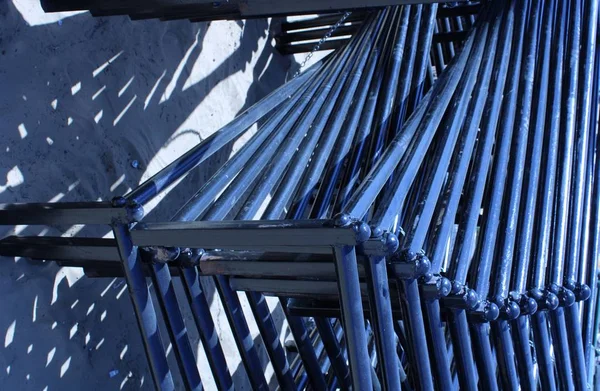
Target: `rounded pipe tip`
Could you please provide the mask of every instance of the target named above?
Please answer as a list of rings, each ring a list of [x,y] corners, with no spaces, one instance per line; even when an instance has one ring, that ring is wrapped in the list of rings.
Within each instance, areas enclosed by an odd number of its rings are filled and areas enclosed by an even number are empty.
[[[468,308],[472,309],[476,307],[479,301],[479,298],[477,293],[472,289],[467,288],[466,291],[465,298],[465,302]]]
[[[439,296],[444,297],[449,295],[452,289],[452,285],[451,281],[447,278],[443,277],[440,277],[436,284]]]
[[[372,226],[370,227],[371,231],[371,237],[374,238],[378,238],[384,235],[384,230],[377,226]]]
[[[353,229],[356,235],[356,238],[358,242],[363,242],[368,240],[371,236],[371,230],[369,226],[369,225],[364,222],[360,221],[361,222],[357,222],[353,225]]]
[[[544,305],[545,309],[551,310],[555,310],[558,307],[559,303],[559,299],[556,294],[552,292],[548,292],[545,296]]]
[[[399,242],[398,237],[394,234],[389,232],[385,234],[385,244],[386,248],[389,253],[393,253],[397,251],[399,247]]]
[[[114,197],[111,201],[112,206],[115,207],[123,207],[127,204],[127,200],[124,197],[120,196],[116,196],[118,197]]]
[[[133,222],[137,222],[141,220],[144,216],[145,211],[144,210],[143,206],[139,204],[134,204],[129,206],[128,207],[128,212],[127,210],[128,218]]]
[[[580,301],[584,301],[588,299],[591,295],[591,288],[586,284],[578,284],[574,292],[577,300]]]
[[[459,282],[458,281],[455,281],[453,282],[452,283],[451,293],[453,294],[457,294],[463,289],[463,285]]]
[[[530,315],[534,314],[537,310],[538,309],[538,305],[535,299],[532,298],[525,295],[524,294],[521,298],[520,309],[521,309],[521,313],[525,315]]]
[[[571,290],[564,288],[562,289],[561,289],[558,296],[559,300],[561,306],[568,307],[574,304],[575,302],[575,294]]]
[[[485,306],[484,309],[483,313],[484,315],[484,319],[489,322],[489,321],[493,321],[497,319],[499,317],[500,311],[498,306],[494,303],[488,301]]]
[[[508,320],[513,320],[517,318],[520,314],[520,309],[519,305],[515,302],[509,299],[503,309],[504,315],[507,321]]]
[[[352,222],[352,218],[347,214],[342,213],[335,215],[333,219],[335,227],[345,227],[351,224]]]
[[[417,259],[415,263],[415,274],[418,276],[423,276],[427,274],[430,270],[431,266],[431,263],[427,257],[423,256]]]

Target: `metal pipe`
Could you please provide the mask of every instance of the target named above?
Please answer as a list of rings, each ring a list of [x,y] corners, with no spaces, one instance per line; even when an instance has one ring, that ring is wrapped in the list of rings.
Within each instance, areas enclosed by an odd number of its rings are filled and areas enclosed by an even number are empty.
[[[139,328],[142,332],[143,345],[148,359],[153,380],[156,390],[167,391],[175,390],[173,379],[168,364],[159,329],[155,310],[150,295],[142,267],[137,247],[133,246],[127,225],[119,224],[113,227],[114,235],[119,249],[128,289],[138,324]]]

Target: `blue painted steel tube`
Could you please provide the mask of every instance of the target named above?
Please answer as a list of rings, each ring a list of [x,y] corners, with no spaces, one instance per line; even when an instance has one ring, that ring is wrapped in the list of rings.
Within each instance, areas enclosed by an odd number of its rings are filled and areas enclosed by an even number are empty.
[[[164,263],[153,263],[151,271],[151,276],[157,291],[157,298],[165,317],[165,324],[171,340],[174,353],[183,378],[186,390],[194,390],[199,391],[203,389],[195,357],[178,303],[168,266]]]
[[[337,378],[338,386],[342,389],[349,389],[351,385],[351,381],[350,372],[348,367],[339,342],[329,319],[321,317],[315,317],[314,319],[320,335],[321,335],[325,350],[327,351],[330,358],[332,368]]]
[[[149,292],[137,247],[133,246],[127,225],[120,224],[113,227],[115,237],[122,262],[128,289],[138,324],[142,334],[143,345],[150,365],[150,369],[156,389],[162,391],[170,391],[175,389],[171,372],[169,368],[158,325],[156,313]]]
[[[570,237],[568,237],[569,211],[572,193],[573,161],[575,150],[576,105],[578,88],[580,39],[580,16],[581,9],[579,0],[574,0],[564,7],[569,6],[569,25],[566,58],[565,87],[563,91],[564,107],[564,113],[561,117],[561,160],[559,166],[560,170],[556,185],[557,189],[555,205],[556,213],[553,240],[553,262],[550,272],[550,282],[558,286],[569,282],[574,266],[572,260],[568,255]],[[575,380],[578,380],[578,387],[583,382],[586,376],[582,378],[583,362],[582,340],[576,341],[576,336],[565,332],[565,313],[563,308],[559,307],[551,315],[553,343],[555,349],[557,366],[562,389],[574,389],[573,363],[576,371]],[[572,301],[568,303],[563,301],[560,305],[572,305]],[[561,291],[564,295],[568,295],[570,291]],[[573,343],[572,350],[568,345]]]
[[[366,260],[364,264],[367,276],[367,284],[369,292],[370,313],[372,326],[374,329],[379,361],[381,365],[381,374],[383,390],[399,390],[401,386],[399,367],[399,363],[396,351],[396,337],[394,331],[392,312],[386,263],[386,258],[373,256]]]
[[[260,363],[253,346],[247,346],[244,342],[250,334],[236,296],[223,277],[216,277],[216,283],[225,306],[232,329],[249,376],[254,387],[262,387],[261,383],[265,380],[261,370],[256,366]],[[268,307],[265,302],[260,300],[262,296],[256,297],[250,296],[252,310],[259,315],[256,321],[260,323],[259,328],[267,342],[267,350],[270,354],[275,371],[281,386],[285,389],[294,388],[285,355],[281,346],[269,313]],[[175,219],[195,219],[206,208],[198,209],[197,205],[203,206],[198,197],[194,197],[190,208],[183,209]],[[220,202],[225,208],[215,209],[214,207],[209,209],[206,218],[213,219],[222,219],[228,211],[226,203]],[[314,94],[320,83],[318,78],[307,91],[312,91],[305,95],[303,106],[305,107],[311,94]],[[289,116],[280,119],[287,120],[288,130],[296,120]],[[218,189],[217,185],[211,182],[206,188]],[[245,181],[239,181],[234,184],[238,187],[244,185]],[[299,116],[303,109],[296,108],[295,115]],[[204,191],[197,194],[204,196],[209,192]],[[314,378],[317,383],[319,376],[315,373]],[[229,194],[234,194],[231,188]],[[216,176],[217,179],[224,176]]]
[[[295,91],[308,81],[320,67],[322,63],[317,63],[295,78],[270,94],[238,116],[231,122],[183,155],[125,196],[128,200],[143,205],[149,201],[176,181],[184,176],[191,170],[207,159],[224,146],[237,137],[275,108],[281,104]]]
[[[233,383],[214,323],[211,315],[210,308],[199,279],[198,273],[196,268],[181,268],[180,270],[184,289],[189,302],[196,325],[218,390],[223,391],[233,391],[234,387]]]
[[[358,266],[354,247],[344,246],[334,248],[336,271],[338,278],[338,284],[340,296],[340,302],[345,336],[347,343],[349,363],[351,372],[353,389],[358,390],[369,390],[373,389],[373,385],[371,373],[369,369],[371,366],[367,343],[367,339],[364,324],[364,313],[358,276]]]
[[[600,254],[600,166],[596,160],[592,177],[593,183],[593,187],[590,199],[591,211],[589,264],[586,272],[588,285],[592,288],[592,295],[590,299],[584,303],[583,316],[585,358],[588,366],[588,385],[592,385],[596,367],[595,360],[595,335],[594,331],[595,317],[595,304],[598,299],[598,285],[597,260]],[[591,107],[598,107],[600,88],[600,50],[595,50],[595,56],[594,65],[591,103]],[[590,157],[597,155],[600,150],[600,137],[597,133],[598,113],[597,111],[592,110],[589,122],[590,134],[596,134],[593,140],[594,153],[590,153]],[[596,33],[596,46],[600,41],[600,28]],[[600,11],[597,20],[600,24]]]
[[[460,385],[460,389],[467,390],[477,390],[476,368],[473,362],[472,355],[471,340],[469,334],[467,318],[465,310],[454,310],[449,317],[449,327],[454,347],[454,359],[457,366],[456,372],[458,376],[458,380]],[[463,343],[456,344],[459,340]]]

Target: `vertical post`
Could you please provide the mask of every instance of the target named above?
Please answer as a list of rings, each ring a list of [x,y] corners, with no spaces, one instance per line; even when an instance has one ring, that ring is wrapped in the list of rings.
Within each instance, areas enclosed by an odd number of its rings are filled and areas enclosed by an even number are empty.
[[[115,224],[113,228],[115,238],[119,249],[119,253],[123,264],[124,274],[138,324],[142,334],[144,346],[149,363],[152,376],[157,390],[164,391],[175,390],[173,379],[167,361],[165,352],[160,335],[156,313],[151,299],[137,247],[133,246],[128,226],[124,224]]]
[[[151,272],[151,276],[157,291],[158,302],[165,317],[165,323],[184,382],[186,390],[200,391],[203,387],[193,351],[175,293],[169,268],[166,263],[162,263],[156,262],[152,267]],[[152,257],[149,253],[147,256]]]
[[[195,267],[181,267],[180,272],[182,277],[184,289],[189,302],[196,325],[213,375],[218,389],[224,391],[234,391],[234,386],[220,342],[210,310],[210,308],[199,279],[198,273]]]
[[[400,378],[399,363],[396,351],[396,341],[394,329],[386,264],[386,258],[381,256],[371,256],[365,263],[365,269],[367,273],[367,283],[369,295],[370,311],[370,318],[374,332],[377,346],[378,356],[381,366],[382,385],[384,390],[401,390],[401,385]]]
[[[367,340],[364,324],[364,312],[362,302],[355,249],[353,246],[339,246],[334,248],[334,254],[340,299],[340,304],[345,337],[346,338],[353,388],[355,390],[372,390],[373,386],[370,369],[371,365],[368,349]]]
[[[342,352],[342,350],[335,332],[328,318],[319,317],[315,317],[314,320],[324,345],[324,347],[330,359],[332,368],[338,381],[339,386],[343,389],[350,389],[350,372],[346,363],[346,360]]]

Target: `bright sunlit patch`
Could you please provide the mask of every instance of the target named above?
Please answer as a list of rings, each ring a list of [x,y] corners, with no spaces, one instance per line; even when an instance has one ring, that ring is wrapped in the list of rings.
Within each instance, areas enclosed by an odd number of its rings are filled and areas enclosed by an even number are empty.
[[[71,87],[71,94],[74,95],[78,93],[81,89],[81,82],[79,82],[77,83]]]
[[[62,193],[63,192],[59,193],[53,197],[47,202],[51,203],[55,203],[61,200],[65,195],[66,194]]]
[[[77,304],[79,303],[79,299],[76,299],[71,306],[71,309],[74,309]]]
[[[10,365],[6,367],[6,371],[7,375],[9,375],[11,370],[11,366]]]
[[[46,367],[50,366],[49,365],[52,361],[56,352],[56,347],[55,347],[50,350],[50,351],[47,355]]]
[[[126,91],[133,81],[135,77],[136,76],[132,76],[129,80],[121,89],[118,93],[118,97],[121,97]]]
[[[56,321],[51,325],[51,329],[53,330],[57,327],[58,323]]]
[[[24,124],[22,123],[18,125],[18,129],[21,139],[24,139],[28,134],[27,130]]]
[[[107,88],[105,84],[104,86],[97,91],[92,97],[92,100],[94,100]]]
[[[17,187],[24,183],[24,178],[18,166],[14,166],[7,174],[6,185],[0,185],[0,193],[4,192],[7,188],[12,187],[12,188]],[[16,232],[17,228],[15,226],[15,232]],[[24,226],[25,228],[28,226]]]
[[[95,115],[94,120],[96,123],[100,123],[99,122],[103,116],[103,111],[102,109]]]
[[[97,350],[101,347],[105,340],[103,337],[100,342],[96,345],[95,350]]]
[[[160,77],[159,77],[150,91],[144,102],[144,111],[147,108],[160,83],[165,76],[166,74],[166,70],[164,70]]]
[[[118,123],[129,109],[133,104],[137,98],[137,95],[135,95],[130,101],[120,114],[117,116],[113,122],[113,126],[116,126]]]
[[[60,371],[60,378],[62,378],[68,370],[70,366],[71,358],[70,356],[62,365]]]
[[[33,307],[32,312],[32,322],[35,323],[37,318],[37,311],[38,299],[38,295],[36,295],[34,299]]]
[[[96,77],[113,62],[120,56],[122,55],[124,51],[122,49],[121,51],[107,61],[96,69],[94,70],[92,74],[94,78]]]
[[[59,100],[55,99],[51,102],[51,107],[55,110],[57,109],[58,101]]]
[[[26,380],[29,381],[31,376],[29,375],[31,374],[27,374],[26,376]]]
[[[69,335],[69,339],[72,339],[74,337],[78,330],[78,323],[74,323],[76,324],[70,329]]]
[[[74,121],[72,117],[68,117],[67,122],[67,126],[70,126],[73,122]]]
[[[86,316],[90,316],[89,315],[93,310],[95,306],[95,303],[92,303],[88,308],[86,315]]]
[[[122,350],[120,354],[120,360],[124,360],[123,359],[128,349],[128,345],[125,345],[125,346]]]
[[[198,31],[196,35],[195,40],[185,53],[182,59],[174,72],[171,80],[165,89],[163,94],[159,103],[163,103],[169,99],[175,88],[183,70],[187,64],[191,55],[193,51],[199,44],[199,39],[200,31]]]
[[[79,185],[80,181],[78,180],[72,183],[68,186],[68,190],[69,192],[73,190]]]
[[[107,311],[106,310],[104,311],[103,312],[100,317],[100,321],[103,322],[105,319],[107,315]]]
[[[113,192],[115,191],[118,186],[122,184],[125,178],[125,174],[122,174],[110,187],[110,191]]]
[[[82,269],[80,268],[61,267],[58,271],[54,280],[54,284],[53,289],[51,305],[53,305],[58,299],[58,287],[62,280],[66,279],[69,287],[71,287],[78,281],[82,278],[84,274]]]
[[[113,278],[111,281],[101,293],[100,296],[102,297],[106,296],[105,295],[114,283],[116,282],[117,278]],[[89,315],[89,312],[88,313]]]
[[[12,0],[15,7],[21,15],[25,22],[30,26],[46,25],[47,24],[55,23],[76,15],[87,12],[87,11],[66,12],[50,13],[45,13],[42,8],[39,1],[21,0]]]
[[[123,286],[117,294],[116,297],[116,298],[118,301],[126,290],[127,288],[127,284],[124,284]]]
[[[48,144],[49,145],[53,145],[54,142],[52,138],[48,137],[47,136],[46,141]]]
[[[14,338],[15,331],[16,325],[16,320],[14,320],[8,328],[5,335],[5,341],[4,345],[5,349],[7,347],[13,342]]]
[[[85,338],[84,342],[86,346],[87,346],[91,339],[91,336],[89,332],[88,332],[85,337]]]
[[[30,344],[27,349],[27,354],[30,354],[32,352],[33,348],[33,344]]]

